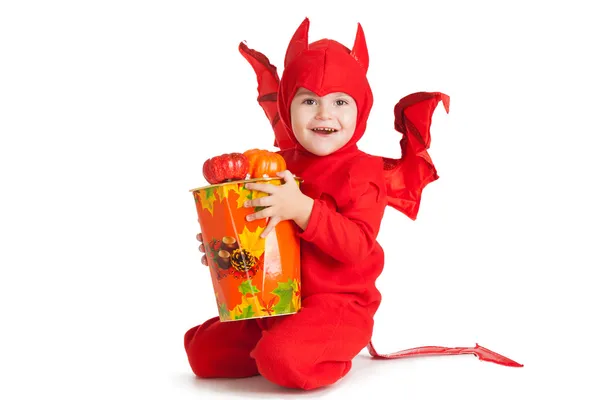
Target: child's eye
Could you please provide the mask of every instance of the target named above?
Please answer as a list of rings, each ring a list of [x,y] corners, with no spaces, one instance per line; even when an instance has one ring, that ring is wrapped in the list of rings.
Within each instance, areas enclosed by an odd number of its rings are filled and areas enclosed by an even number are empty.
[[[303,102],[303,104],[313,105],[317,103],[316,102],[314,99],[305,99]]]
[[[348,104],[349,103],[345,100],[343,100],[339,99],[341,100],[336,100],[336,105],[341,106]]]

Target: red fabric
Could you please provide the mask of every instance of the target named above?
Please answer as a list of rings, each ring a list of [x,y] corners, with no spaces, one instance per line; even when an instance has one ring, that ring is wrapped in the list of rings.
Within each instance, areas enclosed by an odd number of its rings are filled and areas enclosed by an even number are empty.
[[[384,172],[389,205],[402,212],[415,221],[419,208],[422,191],[426,185],[438,179],[438,175],[434,165],[427,151],[431,143],[430,128],[433,113],[441,100],[446,110],[449,113],[449,97],[443,93],[435,92],[431,93],[421,92],[412,94],[401,99],[394,108],[395,122],[395,129],[403,134],[400,143],[402,158],[398,159],[383,158],[384,162]]]
[[[449,355],[457,355],[470,354],[474,355],[483,361],[493,362],[501,365],[513,367],[522,367],[523,365],[490,350],[478,344],[474,347],[456,347],[452,348],[437,346],[426,346],[403,350],[392,354],[382,355],[377,352],[371,342],[367,347],[369,352],[372,357],[380,359],[394,359],[410,357]]]
[[[192,371],[199,377],[208,378],[215,378],[222,377],[237,378],[253,376],[259,373],[254,360],[249,356],[263,333],[254,320],[244,320],[227,323],[221,323],[217,316],[187,331],[184,337],[184,345]]]
[[[242,378],[260,374],[268,380],[281,386],[308,390],[332,384],[347,374],[352,364],[352,360],[367,344],[372,333],[373,321],[365,315],[361,308],[346,298],[334,295],[320,294],[303,299],[302,311],[291,316],[228,322],[219,322],[217,317],[189,330],[185,336],[184,345],[193,372],[200,378]]]
[[[448,111],[449,97],[441,93],[416,93],[401,99],[395,108],[395,129],[403,134],[400,144],[403,157],[397,160],[369,155],[359,150],[356,144],[364,135],[373,100],[366,74],[370,60],[360,24],[352,51],[334,40],[321,40],[308,44],[308,18],[294,34],[286,53],[284,71],[280,81],[275,68],[265,56],[240,44],[240,50],[255,70],[259,85],[259,102],[274,128],[276,141],[290,171],[303,179],[301,191],[315,200],[307,228],[301,233],[302,308],[297,314],[252,321],[219,323],[213,319],[187,332],[185,346],[192,368],[198,376],[238,377],[259,374],[282,386],[310,389],[334,383],[348,372],[352,358],[367,346],[377,358],[393,358],[399,355],[383,356],[375,352],[370,342],[374,316],[382,299],[374,283],[383,270],[384,252],[376,240],[386,205],[392,206],[412,219],[416,219],[423,187],[439,178],[427,151],[430,144],[429,130],[432,114],[441,99]],[[351,140],[339,150],[327,156],[316,156],[304,149],[294,137],[290,122],[290,103],[299,87],[303,87],[321,96],[331,92],[346,92],[357,102],[358,115],[355,133]]]

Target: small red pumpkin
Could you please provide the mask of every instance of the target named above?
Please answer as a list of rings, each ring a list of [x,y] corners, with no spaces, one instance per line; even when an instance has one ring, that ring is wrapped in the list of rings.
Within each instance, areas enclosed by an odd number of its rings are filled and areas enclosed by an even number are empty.
[[[266,150],[256,149],[252,149],[244,152],[243,155],[249,160],[249,168],[250,178],[261,178],[265,175],[272,177],[277,177],[276,173],[284,171],[286,168],[286,163],[284,159],[280,154]]]
[[[205,161],[203,165],[203,174],[205,179],[211,184],[216,184],[236,180],[243,180],[248,173],[249,167],[249,162],[246,156],[241,153],[229,153],[214,157],[213,157]]]

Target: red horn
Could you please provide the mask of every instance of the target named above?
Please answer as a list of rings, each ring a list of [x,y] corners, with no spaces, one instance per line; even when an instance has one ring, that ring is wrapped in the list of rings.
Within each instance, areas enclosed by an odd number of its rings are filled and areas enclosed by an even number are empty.
[[[284,67],[287,67],[292,60],[302,52],[308,48],[308,41],[309,19],[305,18],[294,34],[289,44],[287,49],[284,63]]]
[[[350,54],[367,70],[369,65],[369,57],[366,43],[363,30],[359,22],[358,26],[355,41],[352,50]]]

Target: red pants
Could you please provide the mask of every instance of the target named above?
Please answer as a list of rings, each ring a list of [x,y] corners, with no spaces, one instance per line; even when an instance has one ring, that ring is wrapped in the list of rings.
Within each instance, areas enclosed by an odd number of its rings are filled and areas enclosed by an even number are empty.
[[[302,308],[297,314],[261,319],[254,319],[221,323],[217,317],[187,331],[184,338],[184,345],[193,373],[202,378],[215,378],[219,377],[236,378],[261,375],[272,382],[285,387],[305,389],[312,389],[332,384],[346,375],[351,368],[352,360],[368,343],[372,335],[373,318],[362,308],[342,295],[312,295],[302,300]]]

